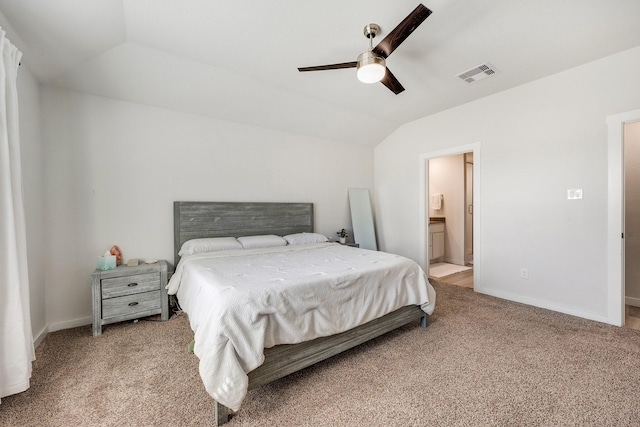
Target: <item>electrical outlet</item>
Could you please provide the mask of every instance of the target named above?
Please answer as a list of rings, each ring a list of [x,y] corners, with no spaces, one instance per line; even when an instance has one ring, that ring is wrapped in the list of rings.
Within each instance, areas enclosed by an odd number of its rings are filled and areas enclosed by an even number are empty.
[[[521,268],[520,277],[523,279],[529,279],[529,273],[528,268]]]
[[[578,200],[583,199],[583,190],[581,189],[568,189],[567,192],[567,196],[568,200]]]

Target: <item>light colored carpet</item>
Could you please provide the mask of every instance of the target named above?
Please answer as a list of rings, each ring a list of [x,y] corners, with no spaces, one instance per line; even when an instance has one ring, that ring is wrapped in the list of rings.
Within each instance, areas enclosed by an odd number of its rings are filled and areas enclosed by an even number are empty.
[[[429,276],[436,278],[439,278],[453,274],[469,270],[473,267],[462,266],[454,264],[446,263],[436,263],[429,266]]]
[[[429,328],[408,325],[336,357],[258,389],[250,391],[238,415],[231,419],[230,426],[640,426],[640,405],[637,398],[640,385],[640,332],[606,325],[474,293],[471,289],[434,283],[439,298]],[[145,321],[106,326],[102,337],[92,338],[90,326],[51,333],[37,350],[31,389],[18,395],[3,398],[0,407],[0,426],[210,426],[212,403],[199,378],[197,358],[186,350],[192,336],[185,316],[177,316],[166,322]]]

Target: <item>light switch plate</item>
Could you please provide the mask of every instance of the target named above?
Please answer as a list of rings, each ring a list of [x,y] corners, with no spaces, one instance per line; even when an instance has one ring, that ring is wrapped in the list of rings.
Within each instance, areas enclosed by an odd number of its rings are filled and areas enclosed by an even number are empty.
[[[583,190],[581,189],[568,189],[567,192],[567,196],[568,200],[574,200],[583,199]]]

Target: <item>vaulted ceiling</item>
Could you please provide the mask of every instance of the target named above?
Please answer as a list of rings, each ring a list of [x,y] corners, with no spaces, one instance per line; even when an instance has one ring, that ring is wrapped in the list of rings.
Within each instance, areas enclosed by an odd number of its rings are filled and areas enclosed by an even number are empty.
[[[426,0],[422,1],[434,13],[388,58],[387,65],[407,90],[396,96],[381,84],[366,85],[357,81],[354,69],[298,73],[297,67],[354,61],[369,46],[362,27],[371,22],[382,27],[374,46],[419,4],[416,0],[332,0],[314,1],[271,0],[255,1],[179,0],[0,0],[0,22],[14,43],[24,52],[22,62],[45,84],[68,89],[331,140],[374,146],[406,122],[640,45],[640,0]],[[489,78],[469,85],[456,76],[487,61],[500,71]]]

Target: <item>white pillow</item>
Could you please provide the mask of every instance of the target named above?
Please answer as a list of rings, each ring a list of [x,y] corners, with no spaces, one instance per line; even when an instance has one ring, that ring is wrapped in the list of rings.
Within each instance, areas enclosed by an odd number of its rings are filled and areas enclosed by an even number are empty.
[[[242,249],[242,246],[236,238],[232,237],[219,237],[215,238],[209,238],[191,239],[183,244],[178,254],[179,256],[218,251],[236,249]]]
[[[288,243],[282,237],[275,235],[257,235],[255,236],[244,236],[237,239],[245,249],[252,248],[258,248],[280,246],[284,246]]]
[[[327,237],[321,234],[317,233],[299,233],[295,234],[285,235],[284,238],[288,244],[292,245],[305,244],[322,243],[328,241]]]

